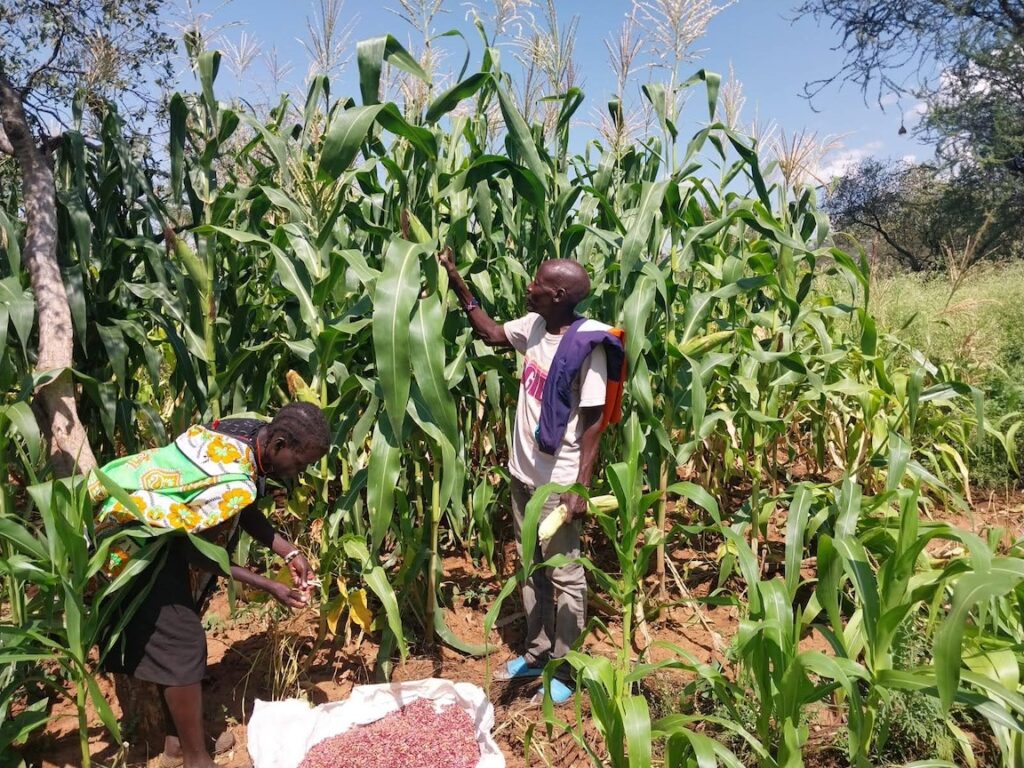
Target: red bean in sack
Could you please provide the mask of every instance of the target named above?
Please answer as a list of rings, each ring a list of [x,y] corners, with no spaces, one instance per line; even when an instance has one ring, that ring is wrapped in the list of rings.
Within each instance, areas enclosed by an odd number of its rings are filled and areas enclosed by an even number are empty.
[[[419,699],[382,719],[364,726],[357,726],[344,733],[321,741],[309,750],[298,768],[410,768],[475,768],[481,756],[476,739],[474,722],[464,710],[454,705],[446,706],[436,713],[432,702]]]

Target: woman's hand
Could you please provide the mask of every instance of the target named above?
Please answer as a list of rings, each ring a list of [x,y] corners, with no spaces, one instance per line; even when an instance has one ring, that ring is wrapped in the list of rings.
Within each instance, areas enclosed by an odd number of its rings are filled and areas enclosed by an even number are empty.
[[[309,599],[308,595],[279,582],[273,582],[265,589],[275,600],[286,608],[295,609],[300,609],[306,607]]]
[[[312,585],[311,582],[316,581],[316,574],[304,555],[298,554],[290,560],[288,564],[291,574],[293,583],[296,588],[308,592]]]

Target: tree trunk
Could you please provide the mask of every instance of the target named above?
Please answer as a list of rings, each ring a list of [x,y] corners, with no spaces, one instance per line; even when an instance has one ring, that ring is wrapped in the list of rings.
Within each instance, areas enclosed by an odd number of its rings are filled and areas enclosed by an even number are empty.
[[[58,370],[63,372],[36,389],[33,406],[41,430],[49,442],[51,462],[56,476],[65,477],[78,472],[86,473],[97,465],[85,430],[78,416],[74,383],[70,373],[73,362],[73,328],[69,303],[57,259],[57,227],[55,182],[48,154],[36,141],[29,125],[20,91],[0,74],[0,151],[15,157],[21,170],[27,230],[22,256],[29,273],[37,310],[39,331],[36,373]],[[124,675],[115,675],[115,686],[126,726],[136,744],[144,744],[147,754],[160,754],[167,726],[157,687]]]
[[[23,197],[27,226],[23,258],[29,273],[38,315],[38,355],[35,372],[62,371],[55,378],[40,385],[35,392],[34,403],[42,432],[49,441],[51,460],[56,476],[63,476],[90,470],[97,465],[85,431],[77,413],[74,384],[70,373],[73,355],[73,331],[70,308],[56,255],[57,234],[56,197],[53,173],[48,155],[36,142],[29,125],[20,91],[0,74],[0,123],[6,136],[5,149],[10,149],[21,169]]]

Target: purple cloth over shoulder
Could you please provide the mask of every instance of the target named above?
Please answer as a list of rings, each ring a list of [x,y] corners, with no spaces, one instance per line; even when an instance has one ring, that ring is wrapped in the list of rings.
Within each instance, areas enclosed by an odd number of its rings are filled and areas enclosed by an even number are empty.
[[[619,381],[625,351],[620,339],[605,330],[579,330],[588,318],[579,317],[570,327],[562,337],[548,373],[542,395],[541,415],[535,436],[541,451],[549,455],[555,455],[562,443],[572,412],[573,383],[587,358],[596,346],[603,345],[606,352],[608,381]]]

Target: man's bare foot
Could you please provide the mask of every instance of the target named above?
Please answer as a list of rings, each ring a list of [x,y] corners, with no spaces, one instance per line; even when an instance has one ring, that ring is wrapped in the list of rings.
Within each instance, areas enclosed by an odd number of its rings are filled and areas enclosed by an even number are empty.
[[[165,739],[164,754],[163,752],[164,762],[169,768],[173,765],[182,765],[183,755],[178,737],[169,735]],[[229,730],[225,730],[217,737],[212,746],[213,755],[220,755],[234,748],[236,741],[234,734]]]

